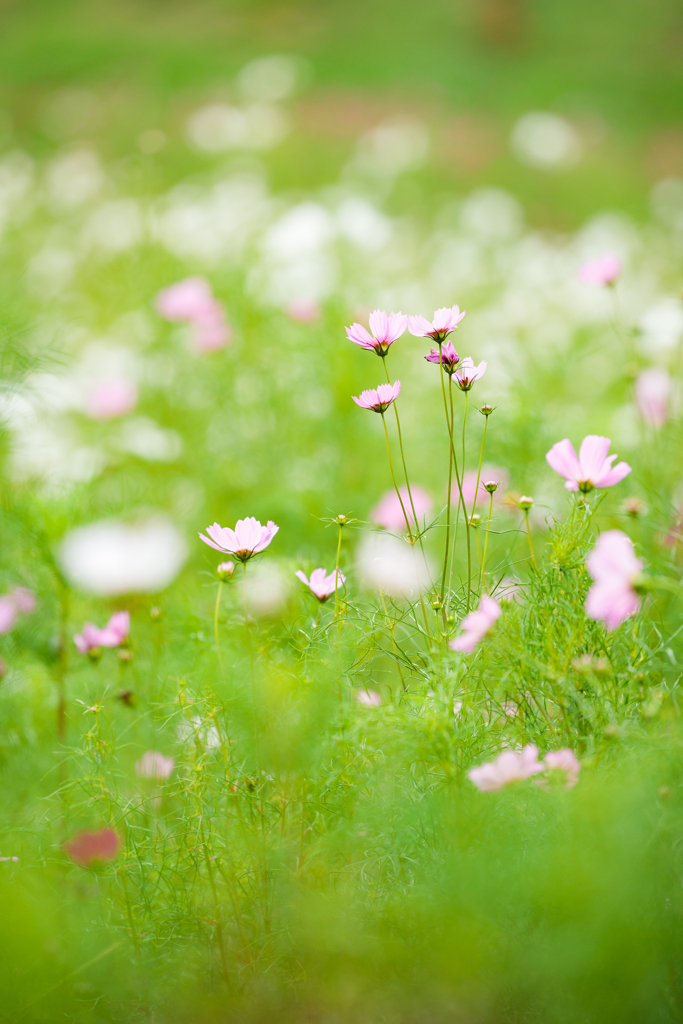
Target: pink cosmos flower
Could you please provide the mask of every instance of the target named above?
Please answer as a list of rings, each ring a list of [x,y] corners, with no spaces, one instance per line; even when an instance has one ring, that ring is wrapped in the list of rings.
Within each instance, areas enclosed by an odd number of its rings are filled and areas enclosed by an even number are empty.
[[[401,388],[401,384],[398,380],[391,384],[381,384],[375,389],[366,390],[362,391],[360,397],[352,396],[354,402],[360,407],[382,414],[397,398],[400,393]]]
[[[449,646],[451,650],[459,651],[466,654],[471,654],[502,613],[499,603],[489,595],[483,595],[477,610],[469,613],[461,622],[461,626],[464,631],[460,636],[450,641]]]
[[[248,517],[242,520],[238,520],[234,530],[215,523],[207,528],[208,537],[199,532],[199,536],[202,541],[216,550],[233,555],[240,561],[245,562],[268,547],[274,537],[280,528],[270,520],[265,527],[253,517]]]
[[[367,708],[377,707],[382,704],[382,699],[380,694],[375,691],[367,689],[359,689],[356,693],[356,699],[358,703]]]
[[[124,415],[129,412],[137,405],[138,393],[135,384],[130,381],[122,379],[99,383],[87,396],[85,402],[85,410],[90,419],[103,420],[115,418]]]
[[[468,777],[480,791],[491,791],[499,789],[512,782],[528,778],[543,771],[545,766],[538,760],[538,747],[533,744],[527,744],[519,753],[512,750],[507,750],[503,752],[493,761],[471,769],[468,773]]]
[[[34,593],[25,587],[18,587],[9,593],[0,597],[0,635],[10,632],[14,627],[20,614],[28,614],[34,610],[36,603]]]
[[[562,748],[561,750],[548,752],[544,759],[544,763],[547,769],[552,770],[560,770],[566,772],[566,777],[565,788],[570,789],[578,782],[579,774],[581,770],[581,764],[573,752],[570,748]]]
[[[385,311],[375,310],[369,317],[370,334],[362,325],[355,323],[349,328],[345,328],[349,340],[368,350],[374,350],[380,357],[385,357],[390,347],[405,331],[408,317],[399,312],[387,315]]]
[[[193,349],[197,352],[210,352],[224,347],[232,338],[232,328],[227,322],[222,308],[218,303],[214,302],[212,309],[207,313],[193,319],[191,339]]]
[[[294,573],[298,579],[308,587],[321,603],[327,601],[329,597],[335,593],[335,590],[345,584],[346,580],[345,576],[340,572],[333,570],[330,574],[326,574],[325,568],[317,568],[312,571],[309,579],[302,570],[298,570]]]
[[[503,492],[509,483],[509,473],[505,469],[484,464],[482,465],[476,501],[476,505],[488,504],[490,497],[483,484],[494,481],[499,484],[498,490],[493,493],[494,504],[501,504]],[[473,507],[478,474],[476,470],[464,472],[462,480],[462,488],[465,505],[468,511]],[[457,482],[453,482],[451,493],[451,501],[456,504],[459,500],[459,492]]]
[[[33,611],[36,606],[36,601],[34,593],[30,589],[22,587],[17,587],[12,592],[10,596],[16,607],[22,613],[27,614]]]
[[[99,647],[116,647],[121,645],[128,636],[130,628],[130,616],[128,611],[114,613],[102,629],[89,622],[85,623],[81,633],[75,635],[73,639],[80,653],[87,654]]]
[[[486,371],[487,367],[487,362],[482,360],[476,367],[471,357],[465,357],[461,362],[458,369],[455,372],[455,378],[459,386],[462,391],[469,391],[472,387],[474,382],[482,377]]]
[[[318,318],[321,314],[320,306],[315,302],[308,299],[300,298],[291,300],[286,307],[287,314],[293,319],[303,323],[310,322]]]
[[[417,337],[430,337],[436,340],[443,340],[458,327],[459,323],[465,315],[465,310],[461,314],[458,305],[448,308],[444,307],[435,311],[431,323],[421,316],[409,316],[408,323],[410,333]]]
[[[614,254],[606,254],[596,259],[586,262],[579,270],[579,277],[584,283],[600,285],[613,285],[622,272],[622,266],[618,257]]]
[[[442,347],[440,352],[438,349],[430,349],[429,355],[425,356],[425,360],[438,365],[443,365],[444,370],[452,375],[460,362],[460,356],[456,351],[451,341],[447,341]]]
[[[175,763],[173,758],[168,758],[156,751],[151,750],[144,753],[140,759],[135,763],[135,770],[138,776],[145,778],[156,780],[164,780],[170,777],[175,767]]]
[[[214,304],[214,300],[211,287],[208,281],[200,277],[191,277],[182,280],[159,292],[155,301],[156,309],[163,318],[172,322],[191,321],[211,313]]]
[[[611,530],[601,534],[586,560],[588,571],[595,581],[588,592],[585,605],[587,615],[593,619],[603,621],[609,631],[613,631],[627,619],[638,612],[641,606],[641,599],[635,588],[643,567],[643,562],[635,556],[633,544],[629,537],[620,530]]]
[[[671,389],[671,378],[663,368],[653,367],[643,371],[638,377],[635,386],[635,398],[640,413],[646,423],[656,428],[660,428],[666,423],[668,416],[668,402]]]
[[[617,484],[631,472],[631,468],[625,461],[612,466],[617,455],[607,456],[612,440],[598,435],[587,435],[581,443],[578,459],[570,441],[566,439],[556,443],[546,455],[547,462],[553,469],[566,479],[565,488],[570,491],[587,493],[595,487],[607,487]]]
[[[112,861],[117,856],[120,846],[120,841],[116,832],[110,828],[103,828],[97,831],[84,831],[80,833],[64,847],[72,860],[81,867],[89,867]]]
[[[378,504],[370,511],[370,518],[377,525],[392,532],[400,532],[406,530],[406,523],[404,513],[395,489],[384,493]],[[432,499],[422,487],[411,485],[411,491],[418,520],[421,523],[430,512],[432,507]],[[415,524],[408,490],[406,486],[401,486],[399,490],[405,511],[411,525]]]

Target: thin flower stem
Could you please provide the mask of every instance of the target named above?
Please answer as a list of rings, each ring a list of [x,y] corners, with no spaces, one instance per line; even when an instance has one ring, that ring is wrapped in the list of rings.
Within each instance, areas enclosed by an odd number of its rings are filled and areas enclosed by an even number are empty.
[[[453,441],[453,422],[449,415],[446,395],[442,351],[443,340],[438,340],[439,350],[440,374],[443,400],[449,437],[449,457],[447,503],[446,534],[445,542],[444,563],[442,577],[440,599],[443,606],[444,595],[447,572],[450,543],[451,492],[452,484],[452,474],[454,450]],[[444,627],[446,623],[446,612],[444,608]]]
[[[534,570],[537,570],[537,565],[531,536],[529,520],[529,509],[524,509],[526,528],[530,552],[531,562]]]
[[[390,617],[386,605],[384,594],[380,588],[379,593],[387,624],[390,632],[395,658],[404,693],[407,688],[401,667],[397,644],[395,638],[395,626],[394,622]]]
[[[342,539],[342,532],[343,528],[340,523],[339,528],[338,543],[337,547],[335,569],[335,619],[339,619],[339,571],[340,555]]]
[[[413,519],[416,536],[419,542],[424,558],[424,552],[422,540],[420,535],[418,519],[412,495],[403,448],[399,414],[396,402],[394,400],[393,406],[397,427],[397,431],[399,443],[399,447],[410,504],[413,515]],[[383,362],[388,383],[392,383],[386,363],[386,358]],[[412,536],[409,526],[409,534]]]
[[[481,477],[481,472],[483,459],[483,455],[487,429],[489,416],[486,416],[485,419],[479,463],[475,490],[471,515],[474,515],[478,496],[478,490]]]
[[[216,650],[221,671],[223,671],[223,665],[219,642],[218,621],[221,596],[222,592],[223,582],[221,579],[218,589],[214,612],[214,631]]]
[[[467,546],[467,564],[468,568],[467,577],[467,602],[466,606],[467,612],[469,612],[471,603],[471,548],[470,525],[469,519],[466,508],[464,509]],[[468,392],[465,390],[465,406],[463,418],[462,441],[462,472],[464,481],[465,463],[465,453],[466,425],[468,406]]]
[[[408,516],[399,489],[394,472],[390,449],[390,444],[384,411],[381,415],[385,434],[388,456],[390,471],[397,496],[405,519],[406,527],[411,543],[413,542],[412,533]]]
[[[449,375],[449,397],[450,413],[451,435],[451,453],[458,487],[459,497],[459,503],[462,509],[464,522],[467,524],[467,514],[462,486],[462,482],[458,467],[453,438],[454,422],[453,390],[452,383],[452,375]],[[450,599],[450,588],[452,584],[453,564],[454,560],[457,535],[457,518],[455,527],[453,543],[450,554],[449,587],[449,591],[447,600],[446,617],[448,613],[448,607]]]
[[[488,544],[491,521],[492,517],[493,497],[493,492],[490,492],[490,501],[489,512],[486,530],[483,556],[482,560],[480,584],[480,592],[483,592],[485,579],[485,570]]]

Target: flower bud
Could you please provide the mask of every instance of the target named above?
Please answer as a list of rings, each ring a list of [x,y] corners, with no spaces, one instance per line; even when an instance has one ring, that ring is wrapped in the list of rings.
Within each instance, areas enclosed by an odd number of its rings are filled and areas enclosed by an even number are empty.
[[[626,514],[635,518],[641,516],[645,511],[645,506],[642,500],[637,497],[632,496],[625,499],[623,505],[623,509]]]
[[[481,516],[476,513],[471,516],[469,521],[471,526],[476,527],[480,526],[481,520]]]
[[[431,603],[432,608],[437,612],[442,607],[442,603],[441,598],[438,596],[433,599]]]
[[[527,511],[531,508],[534,503],[533,497],[523,495],[518,499],[517,504],[520,509]]]
[[[151,606],[149,613],[151,619],[156,621],[160,619],[162,614],[161,608],[158,606]]]
[[[480,409],[480,413],[486,417],[490,416],[494,410],[494,407],[488,404],[484,404]]]
[[[127,649],[123,648],[118,651],[118,657],[121,662],[131,662],[133,658],[132,652]]]
[[[489,494],[492,494],[498,489],[499,483],[498,481],[486,481],[482,483],[484,488]]]
[[[347,521],[347,516],[343,514],[338,514],[334,520],[337,525],[342,526],[346,525]]]
[[[224,582],[233,577],[235,569],[234,561],[227,561],[219,564],[216,569],[216,573],[221,581]]]

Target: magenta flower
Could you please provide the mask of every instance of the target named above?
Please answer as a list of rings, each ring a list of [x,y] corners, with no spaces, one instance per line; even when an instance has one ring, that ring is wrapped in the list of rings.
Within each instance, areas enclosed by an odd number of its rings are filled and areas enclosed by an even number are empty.
[[[459,367],[455,372],[455,378],[459,386],[462,391],[469,391],[472,387],[474,382],[482,377],[486,371],[487,367],[487,361],[481,361],[476,367],[471,357],[465,357],[461,362]]]
[[[97,831],[85,831],[80,833],[65,846],[66,851],[71,859],[81,867],[93,867],[114,860],[118,853],[120,846],[120,841],[116,832],[110,828],[103,828]]]
[[[653,367],[643,371],[636,380],[635,389],[636,404],[642,417],[647,424],[656,428],[660,428],[666,423],[668,416],[668,402],[671,389],[671,378],[665,370],[657,367]]]
[[[128,611],[114,613],[102,629],[89,622],[85,623],[81,633],[75,635],[73,639],[80,653],[87,654],[100,647],[116,647],[121,645],[128,636],[130,628],[130,616]]]
[[[141,777],[156,780],[164,780],[169,778],[175,768],[175,763],[173,758],[168,758],[157,751],[150,750],[144,753],[140,759],[136,762],[135,767],[136,774]]]
[[[547,462],[553,469],[566,479],[565,488],[570,491],[587,493],[594,488],[613,486],[626,477],[631,472],[631,468],[625,461],[612,466],[617,455],[608,456],[611,439],[597,435],[587,435],[582,442],[578,458],[570,441],[566,439],[556,443],[546,455]]]
[[[497,790],[512,782],[526,779],[545,770],[544,766],[538,759],[538,747],[532,744],[527,744],[520,753],[513,750],[507,750],[503,752],[493,761],[474,768],[467,773],[469,778],[477,788],[483,791],[490,791]]]
[[[362,325],[355,323],[349,328],[345,328],[349,340],[368,350],[374,350],[380,357],[385,357],[391,345],[396,340],[405,332],[408,318],[400,312],[387,315],[385,311],[375,310],[369,317],[370,334]]]
[[[368,708],[377,707],[382,704],[382,699],[380,694],[375,691],[367,689],[359,689],[355,695],[357,702],[363,706]]]
[[[606,254],[594,260],[589,261],[582,265],[578,272],[581,280],[587,284],[613,285],[622,273],[622,266],[618,257],[614,254]]]
[[[370,512],[370,517],[374,523],[383,528],[392,532],[400,532],[406,530],[406,523],[403,508],[412,526],[415,525],[408,489],[405,485],[399,488],[403,509],[395,490],[385,492],[379,502]],[[411,491],[418,520],[422,521],[430,513],[432,506],[432,500],[423,488],[413,485]]]
[[[421,316],[409,316],[408,321],[409,332],[416,337],[430,337],[437,341],[442,341],[458,327],[459,323],[465,315],[465,310],[461,314],[458,305],[448,308],[444,307],[435,311],[431,323]]]
[[[360,407],[382,414],[397,398],[400,393],[401,388],[401,384],[398,380],[391,384],[381,384],[375,389],[366,390],[362,391],[360,397],[352,396],[354,402]]]
[[[85,402],[85,410],[90,419],[101,420],[112,419],[124,415],[129,412],[136,406],[138,399],[137,387],[132,382],[125,380],[114,380],[98,384],[87,396]]]
[[[461,622],[461,626],[464,631],[460,636],[450,641],[449,646],[451,650],[459,651],[466,654],[471,654],[502,613],[499,603],[489,595],[483,595],[477,610],[469,613]]]
[[[435,349],[431,349],[429,355],[424,357],[426,361],[437,364],[443,365],[444,370],[449,374],[453,374],[460,361],[460,357],[456,351],[451,341],[447,341],[441,348],[441,350]]]
[[[34,593],[25,587],[18,587],[8,594],[0,596],[0,635],[10,632],[15,626],[20,614],[28,614],[34,610],[36,603]]]
[[[344,585],[346,581],[345,577],[342,573],[335,570],[328,574],[326,574],[325,568],[317,568],[312,571],[309,579],[302,570],[298,570],[294,573],[298,579],[307,586],[310,590],[318,599],[322,604],[336,592],[334,591]]]
[[[643,562],[635,556],[633,544],[629,537],[620,530],[611,530],[601,534],[586,560],[588,571],[595,581],[588,592],[585,605],[587,615],[593,619],[603,621],[609,631],[613,631],[627,619],[637,613],[641,606],[641,599],[636,589],[643,567]]]
[[[553,771],[564,771],[566,774],[565,788],[570,789],[578,782],[579,774],[581,770],[581,764],[573,752],[570,748],[562,748],[561,750],[548,752],[544,759],[544,763],[547,769]]]
[[[234,530],[215,523],[207,528],[208,538],[199,532],[199,536],[204,543],[221,552],[233,555],[241,562],[245,562],[268,547],[274,537],[280,528],[270,520],[265,527],[253,517],[249,517],[242,520],[238,520]]]

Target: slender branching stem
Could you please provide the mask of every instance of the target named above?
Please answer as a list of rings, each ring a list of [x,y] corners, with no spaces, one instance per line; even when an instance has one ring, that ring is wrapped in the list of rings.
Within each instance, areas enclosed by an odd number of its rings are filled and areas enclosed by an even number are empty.
[[[413,543],[412,533],[409,519],[395,476],[391,454],[388,432],[384,411],[381,414],[385,435],[390,470],[394,486],[403,514],[409,538]]]
[[[483,418],[485,420],[478,468],[476,484],[473,501],[471,516],[475,513],[481,476],[484,448],[489,417],[487,416]]]
[[[467,549],[467,601],[466,606],[467,612],[469,612],[471,603],[471,534],[469,518],[466,508],[464,508]],[[465,390],[465,407],[463,417],[462,440],[462,472],[464,481],[466,444],[466,426],[468,406],[468,392]]]
[[[485,581],[485,571],[487,555],[488,542],[492,516],[493,498],[493,492],[490,492],[489,497],[490,498],[489,511],[485,536],[484,550],[482,559],[480,585],[480,592],[483,592]]]
[[[531,562],[534,570],[537,570],[537,565],[531,535],[529,519],[529,509],[524,509],[525,521],[527,536],[529,545]]]
[[[335,568],[335,619],[340,619],[339,602],[339,569],[343,527],[340,522],[338,529],[339,529]]]
[[[219,583],[214,612],[214,635],[217,655],[221,671],[223,671],[223,666],[222,657],[220,649],[218,624],[220,604],[222,592],[223,583],[221,579]]]

